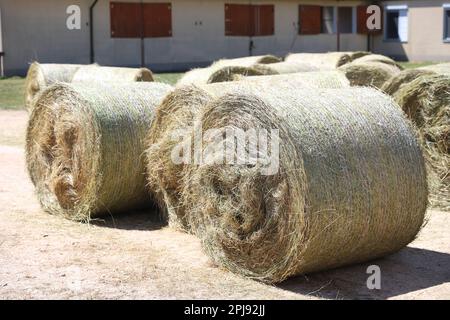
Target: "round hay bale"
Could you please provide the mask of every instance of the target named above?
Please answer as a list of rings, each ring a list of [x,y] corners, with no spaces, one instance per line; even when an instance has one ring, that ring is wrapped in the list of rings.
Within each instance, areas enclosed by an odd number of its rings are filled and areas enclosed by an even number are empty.
[[[400,72],[400,69],[392,65],[381,63],[371,62],[361,63],[357,63],[356,61],[345,65],[337,69],[344,73],[349,80],[352,86],[369,86],[379,88],[383,86],[386,81]]]
[[[52,214],[59,215],[78,221],[87,221],[102,214],[113,214],[120,211],[148,206],[149,203],[145,179],[145,165],[143,157],[145,135],[152,121],[155,107],[170,90],[170,86],[158,83],[139,83],[102,85],[93,83],[73,83],[71,84],[56,84],[44,90],[37,100],[31,114],[27,130],[26,149],[26,158],[28,171],[35,188],[37,196],[44,210]]]
[[[38,93],[47,87],[57,82],[71,82],[74,74],[82,65],[70,64],[41,64],[37,62],[33,62],[30,66],[27,73],[25,84],[25,105],[28,111],[30,110],[33,104],[34,100]]]
[[[273,74],[271,70],[262,68],[258,69],[253,67],[233,66],[226,66],[214,65],[207,68],[194,69],[188,72],[177,82],[177,86],[188,85],[193,84],[197,85],[201,85],[210,83],[223,82],[233,81],[239,76],[258,76],[262,75]]]
[[[349,54],[344,52],[329,52],[327,53],[292,53],[287,55],[285,59],[286,63],[287,62],[297,61],[306,63],[311,64],[317,67],[321,70],[326,70],[335,69],[352,61]]]
[[[111,67],[92,65],[84,66],[78,69],[75,73],[73,77],[72,82],[150,82],[154,81],[152,72],[146,68],[135,68],[115,67]]]
[[[227,67],[223,67],[216,71],[211,74],[208,79],[206,83],[213,83],[233,81],[238,76],[246,77],[251,76],[257,76],[277,74],[269,68],[244,67],[236,66],[229,66]]]
[[[250,67],[256,64],[270,64],[280,62],[283,60],[278,57],[271,55],[262,55],[258,56],[252,56],[244,57],[229,59],[223,59],[216,61],[211,65],[220,68],[230,66]]]
[[[421,76],[433,74],[432,71],[416,69],[408,69],[402,71],[389,79],[384,84],[381,89],[387,94],[392,95],[398,91],[403,85],[407,84]]]
[[[155,116],[147,136],[147,147],[146,151],[148,184],[151,190],[155,192],[155,197],[161,208],[166,210],[171,227],[183,230],[188,230],[184,218],[184,209],[180,201],[184,164],[172,162],[172,152],[177,144],[174,133],[181,129],[181,137],[186,129],[192,126],[198,113],[212,97],[219,96],[233,88],[246,87],[253,87],[257,90],[263,90],[270,87],[277,88],[288,83],[298,89],[307,87],[312,88],[327,87],[336,88],[349,86],[348,80],[340,72],[331,72],[320,74],[309,72],[310,73],[285,75],[249,77],[243,81],[219,83],[197,86],[181,86],[168,95],[156,109]]]
[[[396,92],[392,93],[394,99],[406,114],[413,122],[417,129],[423,147],[427,162],[430,191],[430,201],[432,206],[438,208],[445,210],[450,210],[450,101],[450,76],[431,74],[425,74],[410,82],[403,85]]]
[[[261,83],[271,87],[283,82],[289,82],[293,81],[299,88],[327,88],[334,89],[350,87],[350,82],[342,72],[338,71],[318,71],[320,72],[310,71],[312,72],[307,72],[291,74],[271,75],[255,77],[245,77],[237,80],[253,81]]]
[[[440,74],[446,75],[450,75],[450,63],[439,63],[441,64],[436,64],[418,68],[416,69],[421,70],[425,70],[434,72]]]
[[[292,61],[288,62],[284,61],[285,62],[280,62],[267,65],[258,64],[253,66],[253,68],[259,71],[264,72],[267,74],[286,74],[302,72],[320,71],[320,68],[308,63],[297,61]]]
[[[344,52],[346,53],[350,56],[351,60],[352,61],[353,61],[364,56],[370,55],[372,53],[365,51],[355,51],[353,52]]]
[[[381,63],[389,65],[394,66],[401,70],[403,69],[403,67],[392,59],[386,56],[378,54],[368,54],[370,55],[365,55],[361,57],[354,59],[355,64],[356,63],[362,64],[369,63]]]
[[[395,252],[413,240],[423,224],[427,203],[427,185],[424,161],[413,130],[403,114],[388,96],[371,88],[298,90],[287,83],[284,87],[236,88],[217,98],[211,100],[198,117],[198,125],[192,132],[200,131],[205,138],[210,129],[217,131],[216,137],[224,138],[219,140],[204,138],[202,147],[197,151],[206,157],[197,165],[187,165],[184,170],[183,203],[186,209],[186,219],[193,233],[200,237],[205,251],[215,263],[235,273],[269,283],[279,282],[290,276],[323,270],[353,263],[363,262]],[[228,132],[252,130],[266,130],[267,151],[278,161],[278,170],[265,171],[270,165],[263,160],[250,163],[223,162],[221,152],[207,152],[236,141]],[[242,159],[237,147],[231,149],[231,159]],[[260,147],[253,157],[264,153],[264,147]],[[279,145],[279,152],[275,152],[272,143]],[[277,136],[270,132],[278,129]]]

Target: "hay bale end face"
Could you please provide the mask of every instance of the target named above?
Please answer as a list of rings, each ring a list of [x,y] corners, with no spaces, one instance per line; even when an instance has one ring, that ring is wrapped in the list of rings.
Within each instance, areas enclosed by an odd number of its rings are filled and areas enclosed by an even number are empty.
[[[83,66],[76,71],[73,77],[72,81],[75,82],[150,82],[154,81],[152,72],[146,68],[136,68],[114,67],[110,67],[94,65],[86,65],[88,66]]]
[[[424,75],[429,75],[434,73],[432,71],[416,69],[407,69],[409,70],[404,70],[392,77],[387,81],[384,84],[381,89],[383,91],[387,94],[392,95],[396,93],[402,86],[407,84],[416,79]]]
[[[382,63],[372,62],[361,63],[357,63],[356,61],[345,65],[337,69],[344,73],[349,80],[352,86],[368,86],[377,88],[381,88],[384,84],[387,81],[400,72],[400,70],[395,66]]]
[[[38,93],[47,87],[57,82],[71,82],[74,74],[82,65],[70,64],[41,64],[37,62],[33,62],[30,66],[26,76],[25,89],[25,105],[28,111],[30,110],[33,104],[34,100]]]
[[[75,84],[56,84],[43,91],[36,102],[31,114],[27,130],[26,157],[28,171],[43,209],[52,214],[61,215],[73,220],[86,221],[102,214],[113,214],[120,211],[148,206],[149,202],[144,174],[145,168],[143,156],[145,135],[152,121],[155,107],[172,88],[168,85],[157,83],[138,83],[105,85],[90,83],[79,83]]]
[[[422,226],[427,204],[427,187],[424,161],[413,131],[408,122],[389,97],[372,88],[354,88],[334,90],[298,90],[293,86],[260,89],[235,88],[210,101],[198,117],[201,128],[195,128],[205,133],[210,129],[219,129],[219,136],[227,136],[226,129],[239,129],[245,132],[252,128],[269,130],[277,129],[279,133],[279,170],[269,175],[261,173],[261,165],[243,165],[212,162],[186,166],[184,170],[184,186],[182,194],[186,214],[185,218],[192,231],[202,239],[204,249],[214,262],[238,274],[270,283],[279,282],[293,275],[307,273],[370,260],[397,251],[413,240]],[[215,148],[214,141],[202,145],[201,154]],[[269,146],[274,137],[269,135],[268,140]]]

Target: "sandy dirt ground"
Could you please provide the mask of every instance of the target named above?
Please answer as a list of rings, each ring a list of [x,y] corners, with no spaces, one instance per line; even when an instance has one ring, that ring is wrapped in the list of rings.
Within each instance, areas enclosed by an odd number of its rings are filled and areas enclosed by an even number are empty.
[[[399,252],[388,257],[362,264],[290,279],[277,286],[269,286],[237,276],[212,265],[202,251],[198,240],[193,236],[170,230],[157,220],[155,212],[134,212],[96,222],[90,225],[75,223],[45,213],[40,209],[25,169],[23,145],[27,115],[25,111],[0,111],[0,298],[5,299],[104,299],[125,299],[129,298],[158,299],[323,299],[450,299],[450,213],[432,211],[428,213],[428,223],[414,242]],[[381,289],[369,290],[365,284],[369,276],[366,272],[368,265],[379,265],[381,272]]]

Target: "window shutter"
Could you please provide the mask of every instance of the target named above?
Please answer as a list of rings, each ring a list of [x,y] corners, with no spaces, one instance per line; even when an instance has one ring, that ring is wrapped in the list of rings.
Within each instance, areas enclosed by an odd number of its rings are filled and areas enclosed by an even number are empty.
[[[133,3],[111,2],[110,5],[110,30],[112,38],[140,38],[142,34],[142,20],[141,3]]]
[[[225,4],[225,35],[230,36],[249,36],[253,33],[252,26],[253,24],[249,22],[253,20],[253,14],[252,9],[250,5],[242,4]]]
[[[172,37],[172,12],[170,3],[144,3],[143,6],[144,28],[144,37]]]
[[[274,5],[253,5],[254,17],[254,25],[253,36],[268,36],[274,34]]]
[[[321,6],[309,5],[299,5],[299,34],[320,34],[321,32],[322,15],[321,14],[322,10]]]
[[[381,7],[380,8],[381,10],[380,15],[381,29],[379,30],[369,30],[367,27],[367,21],[369,17],[369,14],[367,14],[367,10],[368,6],[358,6],[357,9],[357,33],[362,34],[379,34],[382,32],[383,22],[383,11]]]

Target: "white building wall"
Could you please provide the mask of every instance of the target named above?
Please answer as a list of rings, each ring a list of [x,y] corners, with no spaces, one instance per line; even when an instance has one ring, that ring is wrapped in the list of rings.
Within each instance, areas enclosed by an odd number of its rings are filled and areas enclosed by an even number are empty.
[[[0,6],[3,16],[3,41],[5,53],[5,68],[7,74],[24,73],[31,61],[66,63],[89,63],[90,56],[89,43],[89,7],[95,0],[0,0]],[[248,0],[144,0],[144,2],[172,2],[172,38],[148,38],[144,40],[146,64],[156,70],[178,70],[205,64],[220,58],[245,56],[249,54],[249,37],[235,37],[225,36],[224,3],[238,3],[249,4]],[[254,37],[254,55],[270,53],[283,56],[289,52],[323,52],[336,50],[336,36],[327,34],[315,35],[297,35],[298,4],[307,4],[339,6],[355,5],[364,1],[330,1],[252,0],[253,4],[265,3],[275,5],[275,32],[274,36]],[[99,0],[94,10],[94,39],[95,61],[102,65],[137,66],[141,65],[141,40],[110,38],[110,0]],[[341,36],[341,50],[366,50],[365,35],[346,34]],[[81,30],[68,30],[66,26],[66,8],[73,4],[80,5],[82,18]],[[136,2],[140,0],[119,0],[123,1]]]

